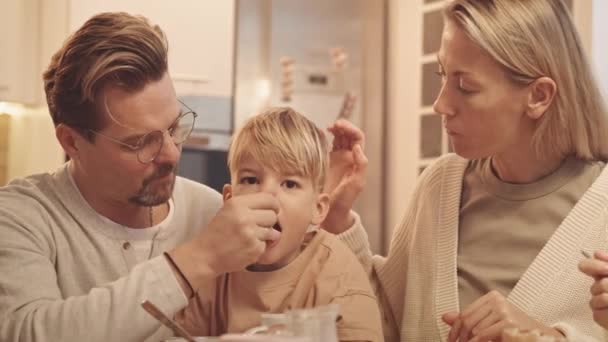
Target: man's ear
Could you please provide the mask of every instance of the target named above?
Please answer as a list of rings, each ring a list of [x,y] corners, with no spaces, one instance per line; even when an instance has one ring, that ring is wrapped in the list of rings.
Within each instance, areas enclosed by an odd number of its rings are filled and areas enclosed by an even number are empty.
[[[72,159],[78,160],[81,152],[79,149],[79,146],[82,142],[84,138],[74,129],[64,124],[60,124],[55,127],[56,137],[66,154]]]
[[[540,119],[551,105],[557,92],[557,86],[553,79],[546,77],[540,77],[530,84],[529,86],[528,102],[526,108],[526,112],[527,116],[534,120]]]
[[[229,184],[225,184],[223,187],[223,192],[222,190],[223,198],[224,202],[228,201],[231,197],[232,199],[232,186]]]
[[[329,195],[325,193],[320,193],[317,198],[316,202],[314,205],[312,218],[311,223],[313,225],[319,225],[323,222],[329,211],[330,203]]]

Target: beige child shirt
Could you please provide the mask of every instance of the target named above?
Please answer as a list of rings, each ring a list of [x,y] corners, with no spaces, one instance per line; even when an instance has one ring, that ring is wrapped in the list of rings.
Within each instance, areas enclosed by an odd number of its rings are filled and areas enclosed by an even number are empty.
[[[341,341],[383,341],[381,320],[375,296],[364,270],[352,252],[335,237],[324,231],[316,231],[299,256],[288,265],[278,270],[269,272],[255,272],[245,271],[226,274],[220,277],[213,283],[197,291],[197,295],[185,310],[177,315],[177,319],[182,322],[191,333],[198,336],[216,336],[225,333],[240,333],[261,323],[261,313],[280,313],[291,308],[308,308],[335,303],[339,305],[342,318],[337,324],[338,334]]]

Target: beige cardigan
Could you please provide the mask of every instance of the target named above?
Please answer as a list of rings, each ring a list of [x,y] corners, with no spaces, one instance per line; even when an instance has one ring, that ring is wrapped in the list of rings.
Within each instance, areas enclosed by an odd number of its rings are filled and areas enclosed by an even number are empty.
[[[403,221],[394,231],[388,257],[372,256],[365,231],[359,223],[339,236],[355,253],[368,273],[379,297],[385,318],[384,332],[386,341],[445,341],[450,327],[442,322],[441,314],[451,311],[459,311],[458,285],[456,272],[459,213],[463,177],[468,161],[452,154],[443,157],[425,171],[421,177]],[[569,341],[583,342],[604,340],[604,330],[593,321],[589,306],[591,279],[578,271],[577,265],[583,257],[581,251],[607,250],[608,167],[603,172],[570,212],[526,271],[508,296],[509,301],[532,317],[548,325],[558,328],[566,334]]]

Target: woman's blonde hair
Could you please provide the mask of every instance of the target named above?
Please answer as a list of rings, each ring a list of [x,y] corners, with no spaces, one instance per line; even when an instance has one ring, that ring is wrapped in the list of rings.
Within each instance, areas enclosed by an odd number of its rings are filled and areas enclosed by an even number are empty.
[[[572,155],[585,160],[608,160],[608,126],[606,120],[606,108],[567,6],[560,0],[452,0],[447,3],[444,14],[447,20],[455,23],[466,32],[469,38],[489,54],[504,68],[511,79],[518,84],[528,84],[543,76],[553,79],[557,86],[557,92],[550,107],[538,122],[532,142],[534,149],[539,156],[565,156]]]
[[[268,167],[275,171],[290,173],[311,178],[316,189],[322,190],[328,166],[328,147],[325,135],[313,122],[290,108],[281,107],[279,108],[271,108],[249,119],[238,131],[234,136],[229,148],[228,165],[230,172],[233,176],[244,158],[252,158],[263,166]]]
[[[168,47],[166,37],[159,27],[150,23],[146,18],[121,12],[107,12],[93,16],[79,29],[69,37],[59,51],[54,54],[49,66],[43,75],[44,85],[49,110],[55,125],[63,124],[82,129],[101,129],[104,123],[98,109],[96,102],[97,95],[106,84],[111,83],[128,91],[139,91],[148,83],[160,80],[168,70],[167,57]]]

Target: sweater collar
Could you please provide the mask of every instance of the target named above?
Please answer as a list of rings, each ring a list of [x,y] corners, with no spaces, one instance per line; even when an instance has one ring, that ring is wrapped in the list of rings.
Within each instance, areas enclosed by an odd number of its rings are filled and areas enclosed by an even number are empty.
[[[526,184],[517,184],[504,182],[498,178],[492,170],[491,162],[491,158],[473,161],[475,169],[473,171],[483,185],[485,190],[497,197],[507,200],[514,201],[524,201],[545,196],[561,188],[579,175],[586,166],[586,162],[577,158],[569,157],[564,160],[558,168],[551,173],[540,179],[534,182]]]

